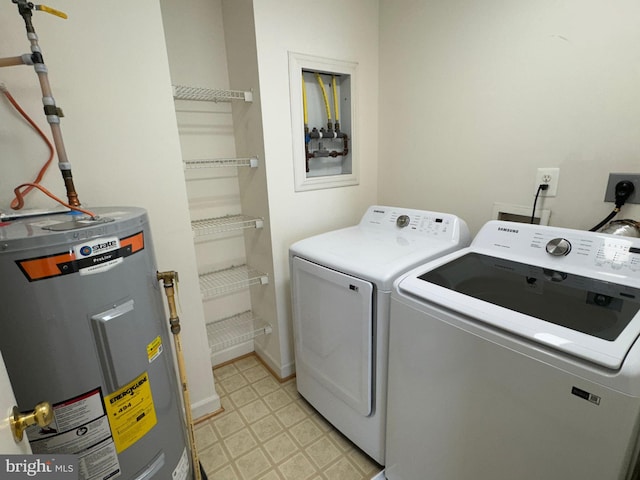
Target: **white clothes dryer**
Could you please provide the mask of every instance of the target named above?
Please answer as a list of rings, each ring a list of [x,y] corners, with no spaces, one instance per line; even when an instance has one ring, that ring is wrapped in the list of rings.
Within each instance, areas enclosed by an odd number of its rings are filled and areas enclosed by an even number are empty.
[[[358,225],[307,238],[291,245],[290,252],[293,318],[297,388],[301,395],[325,418],[379,464],[384,464],[386,407],[387,356],[390,294],[393,283],[397,276],[420,264],[468,245],[470,240],[467,224],[455,215],[385,206],[370,206]]]
[[[386,479],[393,480],[458,480],[469,477],[478,480],[567,480],[636,480],[640,424],[640,256],[640,239],[545,226],[493,221],[484,226],[469,247],[408,272],[396,281],[391,301]]]

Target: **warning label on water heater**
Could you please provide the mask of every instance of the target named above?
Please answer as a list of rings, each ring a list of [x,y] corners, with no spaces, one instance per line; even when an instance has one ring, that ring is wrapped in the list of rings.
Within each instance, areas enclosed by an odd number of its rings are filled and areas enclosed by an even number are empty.
[[[117,452],[121,452],[133,444],[141,438],[156,425],[157,420],[147,371],[128,384],[105,398],[107,412]]]
[[[123,262],[123,258],[119,255],[120,249],[120,240],[116,237],[103,237],[89,242],[74,246],[74,253],[76,257],[80,275],[88,275],[106,271]]]
[[[121,474],[119,462],[114,441],[102,400],[101,389],[97,388],[83,394],[53,405],[53,421],[46,427],[34,425],[27,428],[27,433],[33,454],[72,454],[78,457],[78,479],[83,480],[93,480],[114,479]]]

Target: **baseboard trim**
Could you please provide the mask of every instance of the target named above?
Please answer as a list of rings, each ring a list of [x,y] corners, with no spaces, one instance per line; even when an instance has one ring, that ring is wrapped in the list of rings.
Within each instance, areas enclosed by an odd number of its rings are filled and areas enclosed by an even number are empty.
[[[202,417],[207,417],[212,415],[222,409],[220,398],[217,393],[214,395],[199,401],[191,404],[192,418],[197,419],[193,422],[195,423],[199,422]]]
[[[255,352],[257,356],[276,378],[281,382],[286,381],[295,376],[295,366],[293,362],[281,366],[265,351],[258,348],[260,347],[256,344]]]

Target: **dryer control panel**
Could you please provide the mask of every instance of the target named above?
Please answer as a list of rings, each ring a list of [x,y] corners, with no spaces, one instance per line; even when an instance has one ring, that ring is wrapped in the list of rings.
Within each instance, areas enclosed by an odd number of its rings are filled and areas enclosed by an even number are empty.
[[[385,206],[371,206],[365,213],[360,222],[360,227],[391,232],[395,231],[422,236],[436,237],[444,239],[458,239],[461,233],[461,228],[466,231],[466,224],[462,228],[460,218],[451,214]]]

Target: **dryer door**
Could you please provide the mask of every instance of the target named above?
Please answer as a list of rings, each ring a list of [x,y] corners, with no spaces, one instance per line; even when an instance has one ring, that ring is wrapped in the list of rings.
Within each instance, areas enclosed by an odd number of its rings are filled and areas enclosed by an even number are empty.
[[[372,412],[372,363],[373,285],[369,282],[327,268],[294,256],[292,273],[293,316],[297,375],[310,375],[325,388],[360,414],[366,416]]]

